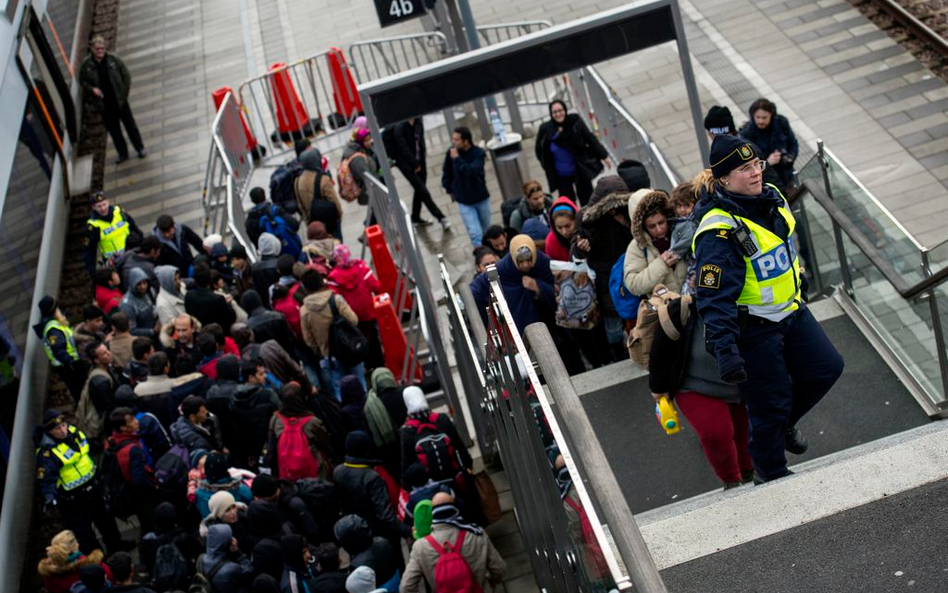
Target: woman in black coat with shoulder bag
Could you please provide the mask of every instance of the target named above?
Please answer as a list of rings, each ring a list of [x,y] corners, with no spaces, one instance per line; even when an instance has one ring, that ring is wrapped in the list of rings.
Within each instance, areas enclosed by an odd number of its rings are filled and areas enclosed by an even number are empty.
[[[592,193],[592,180],[601,173],[606,166],[612,167],[607,151],[585,124],[578,114],[568,113],[565,103],[559,99],[549,103],[550,119],[539,127],[536,144],[536,155],[545,172],[551,193],[556,189],[560,196],[566,196],[583,206],[587,204]]]

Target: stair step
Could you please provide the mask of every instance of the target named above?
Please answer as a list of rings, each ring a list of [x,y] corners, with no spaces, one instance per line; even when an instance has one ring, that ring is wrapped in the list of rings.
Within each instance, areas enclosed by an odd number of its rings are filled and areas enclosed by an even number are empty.
[[[793,466],[794,475],[760,486],[743,486],[732,490],[710,492],[637,515],[636,520],[659,568],[664,569],[761,538],[948,477],[948,422],[933,422],[904,432]]]

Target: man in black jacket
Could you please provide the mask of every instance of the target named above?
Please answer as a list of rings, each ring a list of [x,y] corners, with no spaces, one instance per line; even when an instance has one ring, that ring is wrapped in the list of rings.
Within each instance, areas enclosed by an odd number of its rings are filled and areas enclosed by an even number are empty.
[[[177,267],[183,278],[190,275],[190,268],[194,258],[191,248],[193,247],[198,253],[203,253],[203,239],[189,227],[180,223],[176,223],[170,215],[163,214],[158,217],[153,233],[162,243],[161,253],[157,261],[157,265],[171,265]]]
[[[251,489],[254,498],[267,501],[277,505],[282,522],[290,522],[295,528],[297,533],[303,536],[310,542],[318,542],[326,538],[320,538],[317,524],[305,502],[297,496],[297,486],[289,480],[278,479],[270,475],[260,474],[253,481]],[[326,534],[329,538],[332,534]]]
[[[254,290],[248,290],[242,295],[241,306],[249,316],[246,322],[253,332],[256,343],[262,344],[271,339],[275,340],[288,353],[296,352],[296,340],[284,315],[278,312],[267,310],[260,295]]]
[[[428,226],[431,222],[421,218],[421,211],[423,203],[446,230],[450,227],[448,220],[432,199],[431,195],[426,186],[427,176],[426,153],[426,144],[424,134],[423,122],[421,118],[411,118],[406,121],[396,124],[392,130],[395,150],[393,155],[389,155],[394,159],[396,166],[413,188],[414,192],[412,207],[411,220],[413,224],[421,226]]]
[[[409,537],[412,529],[398,520],[383,480],[371,467],[380,463],[372,459],[372,439],[365,431],[357,430],[349,433],[346,438],[346,455],[344,463],[336,467],[333,474],[345,514],[355,514],[365,519],[372,530],[373,535],[385,538],[395,546],[400,537]]]
[[[222,447],[219,429],[213,416],[208,413],[205,400],[199,396],[192,395],[185,398],[180,407],[182,415],[171,426],[171,435],[175,444],[181,445],[190,451],[202,449],[209,451],[221,451],[228,452],[226,448]]]
[[[211,270],[207,265],[199,264],[193,269],[193,278],[196,286],[187,292],[184,302],[186,311],[204,325],[208,325],[212,323],[218,323],[223,329],[225,333],[229,332],[231,326],[236,320],[236,314],[228,301],[233,299],[228,295],[227,297],[217,294],[210,288],[211,282]]]

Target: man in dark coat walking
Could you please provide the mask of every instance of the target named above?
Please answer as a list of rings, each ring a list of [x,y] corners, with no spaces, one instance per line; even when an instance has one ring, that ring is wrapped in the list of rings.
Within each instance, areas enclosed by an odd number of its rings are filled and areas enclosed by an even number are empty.
[[[146,151],[128,102],[131,79],[130,73],[122,60],[107,52],[107,45],[103,36],[94,36],[91,42],[91,54],[81,65],[79,76],[80,83],[90,101],[90,105],[93,110],[102,114],[103,122],[113,140],[118,156],[115,164],[120,164],[129,158],[128,148],[121,130],[120,122],[124,125],[130,140],[136,151],[139,158],[145,158]]]

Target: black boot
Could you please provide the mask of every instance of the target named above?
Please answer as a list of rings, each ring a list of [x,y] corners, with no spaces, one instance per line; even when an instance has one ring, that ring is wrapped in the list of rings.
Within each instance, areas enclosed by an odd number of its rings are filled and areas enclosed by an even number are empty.
[[[805,453],[808,448],[808,443],[797,427],[791,427],[786,430],[785,445],[785,450],[791,453],[799,455]]]

